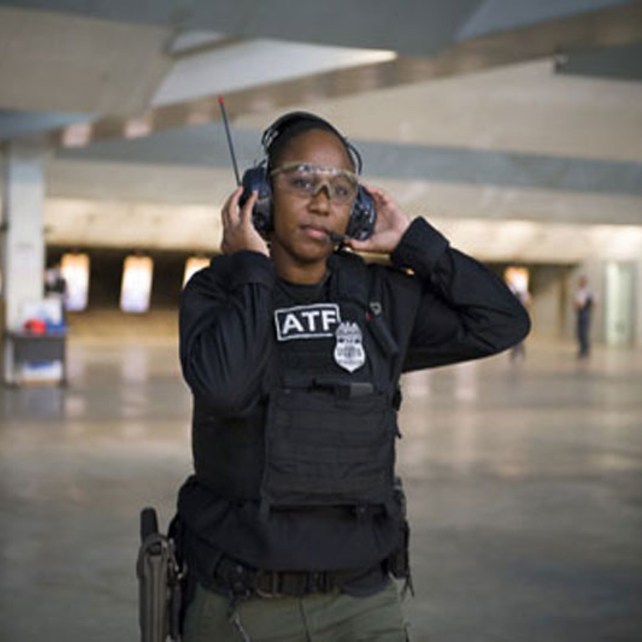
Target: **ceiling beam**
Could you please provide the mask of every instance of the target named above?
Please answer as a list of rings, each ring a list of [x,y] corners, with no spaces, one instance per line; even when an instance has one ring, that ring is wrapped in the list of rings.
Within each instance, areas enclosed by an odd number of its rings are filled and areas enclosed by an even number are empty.
[[[399,85],[408,84],[546,57],[559,56],[587,49],[627,45],[642,41],[642,2],[549,21],[545,23],[465,41],[453,46],[434,58],[417,58],[402,56],[390,61],[333,71],[233,92],[225,97],[230,115],[260,113],[298,104],[362,93]],[[51,144],[57,146],[74,146],[85,145],[97,140],[148,135],[156,131],[212,122],[221,119],[217,95],[145,110],[133,118],[110,117],[53,131],[49,137]]]

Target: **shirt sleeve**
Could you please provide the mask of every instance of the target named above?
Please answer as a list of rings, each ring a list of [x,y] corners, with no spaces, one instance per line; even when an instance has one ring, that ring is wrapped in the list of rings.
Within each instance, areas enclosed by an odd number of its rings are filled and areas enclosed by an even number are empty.
[[[412,270],[421,283],[421,301],[418,305],[404,366],[405,371],[448,364],[495,354],[521,341],[530,331],[530,320],[523,306],[496,274],[472,258],[452,248],[447,240],[423,218],[413,220],[391,257],[395,265]]]
[[[184,290],[181,299],[179,320],[180,360],[185,380],[199,401],[220,415],[240,415],[251,409],[258,399],[264,374],[269,360],[272,310],[272,295],[275,279],[272,261],[260,253],[245,251],[229,256],[215,258],[209,267],[195,274]]]

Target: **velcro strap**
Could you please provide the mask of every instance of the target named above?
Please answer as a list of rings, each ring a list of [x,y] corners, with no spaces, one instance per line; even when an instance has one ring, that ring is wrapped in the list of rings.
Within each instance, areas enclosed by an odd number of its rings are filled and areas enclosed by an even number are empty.
[[[284,387],[288,389],[311,390],[323,390],[333,394],[337,397],[342,398],[348,398],[365,396],[369,396],[375,394],[375,386],[370,382],[346,381],[337,380],[337,377],[320,375],[314,377],[297,374],[287,373],[283,376],[284,382]]]
[[[318,377],[313,380],[313,388],[332,391],[337,397],[344,398],[349,398],[373,395],[375,391],[374,385],[369,382],[339,382],[334,379],[327,377]]]

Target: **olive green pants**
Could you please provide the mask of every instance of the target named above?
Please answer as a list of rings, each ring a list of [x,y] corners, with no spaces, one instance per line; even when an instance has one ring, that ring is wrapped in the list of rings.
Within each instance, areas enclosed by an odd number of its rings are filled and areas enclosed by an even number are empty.
[[[197,586],[194,598],[187,611],[183,642],[240,642],[247,639],[256,642],[406,642],[408,639],[397,586],[392,580],[382,591],[370,597],[352,597],[336,590],[326,594],[313,594],[302,597],[254,598],[239,601],[236,606],[237,625],[230,621],[229,602],[225,597]]]

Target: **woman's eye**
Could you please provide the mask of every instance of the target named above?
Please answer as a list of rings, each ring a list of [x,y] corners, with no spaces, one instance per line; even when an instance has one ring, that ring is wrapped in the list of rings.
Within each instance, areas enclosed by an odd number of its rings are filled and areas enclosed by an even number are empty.
[[[311,188],[311,183],[309,179],[302,177],[293,177],[290,182],[291,186],[297,189],[307,190]]]
[[[333,191],[336,197],[342,199],[347,199],[353,196],[355,192],[353,185],[348,183],[345,181],[337,181],[333,186]]]

